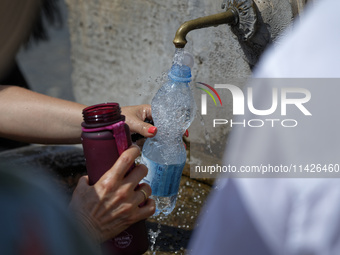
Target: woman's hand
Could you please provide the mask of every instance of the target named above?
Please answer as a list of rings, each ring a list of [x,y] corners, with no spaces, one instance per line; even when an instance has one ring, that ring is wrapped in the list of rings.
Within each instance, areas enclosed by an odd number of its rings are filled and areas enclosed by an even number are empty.
[[[143,121],[146,119],[152,120],[151,110],[151,106],[146,104],[143,105],[140,105],[123,107],[121,108],[122,112],[122,114],[126,116],[126,122],[128,125],[131,131],[131,133],[138,133],[145,137],[152,137],[156,135],[157,129],[156,127]]]
[[[144,183],[139,185],[139,183],[147,173],[147,168],[143,165],[138,165],[128,173],[129,169],[134,162],[136,157],[140,155],[140,149],[133,144],[129,149],[123,152],[112,168],[105,173],[95,185],[89,186],[88,176],[81,177],[77,186],[73,194],[70,206],[79,218],[81,222],[87,229],[95,240],[100,243],[112,238],[120,233],[134,223],[147,218],[153,215],[155,211],[155,202],[147,197],[151,195],[151,190],[150,186]],[[143,206],[138,206],[143,203]]]

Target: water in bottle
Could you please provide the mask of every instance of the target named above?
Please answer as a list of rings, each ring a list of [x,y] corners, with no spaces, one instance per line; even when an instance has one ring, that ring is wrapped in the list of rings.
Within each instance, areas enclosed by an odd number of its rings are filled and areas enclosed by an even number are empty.
[[[173,64],[163,85],[158,91],[152,100],[151,106],[154,123],[158,130],[155,137],[147,139],[143,147],[142,158],[141,162],[148,167],[148,175],[142,180],[151,186],[152,190],[152,197],[156,202],[156,215],[161,212],[165,215],[170,214],[175,207],[178,190],[182,173],[186,160],[186,150],[182,138],[185,131],[190,125],[194,118],[196,110],[196,106],[191,88],[190,89],[191,73],[192,58],[180,48],[176,53],[174,59]]]

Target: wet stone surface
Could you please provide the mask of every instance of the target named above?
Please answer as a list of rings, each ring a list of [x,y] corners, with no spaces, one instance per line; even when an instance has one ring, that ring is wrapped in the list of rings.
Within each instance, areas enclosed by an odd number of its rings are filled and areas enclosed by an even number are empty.
[[[181,180],[181,184],[175,209],[171,214],[166,217],[161,215],[147,219],[147,225],[150,236],[149,235],[150,245],[149,250],[144,254],[184,254],[191,235],[195,227],[197,217],[209,193],[210,186],[195,180],[191,179],[187,176],[183,175]],[[73,191],[80,177],[86,174],[85,162],[81,148],[73,146],[31,146],[0,153],[0,161],[8,161],[14,165],[19,165],[24,170],[29,168],[32,174],[40,175],[42,170],[52,175],[60,192],[64,193],[70,199]],[[184,174],[187,172],[188,166],[185,166]],[[157,235],[155,240],[151,237]]]

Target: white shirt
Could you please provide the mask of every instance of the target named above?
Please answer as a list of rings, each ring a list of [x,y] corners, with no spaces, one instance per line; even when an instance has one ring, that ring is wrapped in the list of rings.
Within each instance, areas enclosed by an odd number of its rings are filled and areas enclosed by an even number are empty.
[[[205,207],[202,211],[198,227],[193,236],[189,248],[190,253],[194,255],[219,254],[253,254],[258,255],[274,254],[295,255],[310,254],[317,255],[340,254],[340,179],[336,178],[229,178],[220,178]],[[340,163],[340,86],[328,86],[317,81],[308,88],[313,96],[307,107],[312,114],[310,118],[298,116],[301,128],[291,129],[265,128],[249,129],[235,128],[231,132],[224,159],[226,165],[231,162],[237,164],[263,162],[274,164],[291,164],[297,162],[304,164],[319,163]],[[307,9],[301,19],[279,44],[266,52],[254,74],[254,77],[277,78],[336,78],[340,76],[340,0],[324,0],[316,3],[311,10]],[[259,90],[275,85],[264,84]],[[259,102],[263,99],[259,96],[253,100]]]

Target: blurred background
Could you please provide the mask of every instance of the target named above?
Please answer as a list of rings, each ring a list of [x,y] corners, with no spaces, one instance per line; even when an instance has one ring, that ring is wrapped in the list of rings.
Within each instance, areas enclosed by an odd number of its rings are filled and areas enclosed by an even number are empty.
[[[48,32],[49,40],[47,41],[39,41],[38,43],[32,42],[27,50],[22,48],[17,56],[17,60],[21,70],[27,81],[31,89],[37,92],[60,98],[74,101],[73,91],[71,85],[71,75],[72,69],[70,55],[70,39],[67,20],[68,16],[66,5],[64,1],[58,1],[59,8],[61,12],[63,22],[62,26],[50,26],[44,19],[45,26]]]

